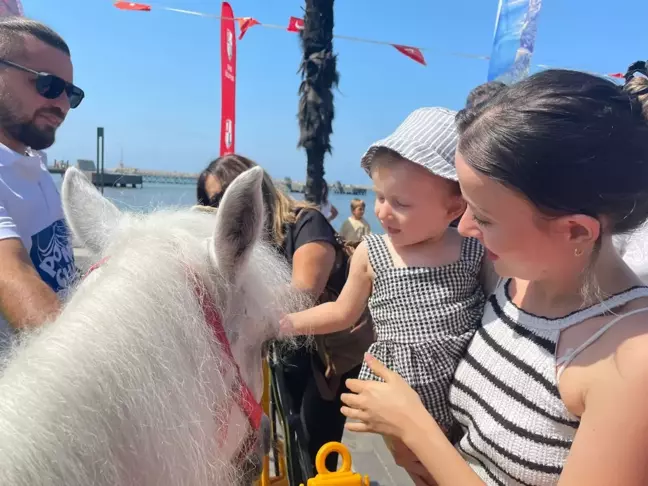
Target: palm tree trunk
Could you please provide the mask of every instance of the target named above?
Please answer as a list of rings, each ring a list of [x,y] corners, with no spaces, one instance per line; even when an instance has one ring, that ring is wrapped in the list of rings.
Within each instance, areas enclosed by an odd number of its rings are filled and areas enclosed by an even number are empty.
[[[333,131],[332,124],[334,117],[334,102],[333,89],[337,86],[339,78],[336,68],[336,56],[333,52],[333,31],[334,23],[333,8],[334,0],[305,0],[304,28],[300,33],[303,55],[300,69],[302,80],[299,90],[300,97],[298,118],[300,127],[300,137],[298,146],[305,149],[307,157],[307,173],[305,191],[306,200],[317,204],[321,203],[324,174],[324,161],[326,154],[331,152],[330,137]]]

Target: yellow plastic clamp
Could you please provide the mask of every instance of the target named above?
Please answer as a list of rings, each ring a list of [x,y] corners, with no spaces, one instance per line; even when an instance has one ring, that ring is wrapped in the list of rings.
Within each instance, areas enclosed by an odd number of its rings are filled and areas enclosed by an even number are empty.
[[[317,454],[315,463],[317,472],[317,477],[307,480],[307,486],[369,486],[370,482],[369,477],[352,472],[352,461],[350,452],[344,445],[338,442],[329,442],[320,448]],[[342,465],[340,469],[334,472],[329,471],[326,466],[325,462],[328,455],[337,452],[342,457]],[[301,486],[304,486],[302,482]]]

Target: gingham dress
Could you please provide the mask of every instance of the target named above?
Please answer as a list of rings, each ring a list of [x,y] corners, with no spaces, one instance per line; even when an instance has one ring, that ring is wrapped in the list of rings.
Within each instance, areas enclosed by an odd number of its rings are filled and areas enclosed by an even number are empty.
[[[484,252],[483,248],[477,240],[470,238],[463,239],[459,261],[439,267],[395,267],[383,235],[372,234],[364,237],[368,248],[369,259],[375,275],[372,294],[368,302],[378,340],[370,346],[369,352],[392,370],[400,374],[419,395],[428,411],[432,414],[443,429],[449,431],[453,421],[448,402],[448,394],[455,370],[481,320],[485,299],[478,277]],[[366,380],[380,380],[364,364],[359,377]]]

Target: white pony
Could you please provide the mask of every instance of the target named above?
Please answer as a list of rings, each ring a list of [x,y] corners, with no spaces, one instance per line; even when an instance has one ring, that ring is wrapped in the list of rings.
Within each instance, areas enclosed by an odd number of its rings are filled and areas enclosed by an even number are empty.
[[[253,474],[249,465],[259,465],[259,431],[263,343],[277,335],[280,314],[301,308],[306,302],[289,288],[290,275],[276,252],[259,241],[263,225],[262,168],[254,168],[239,176],[228,189],[216,215],[190,210],[157,212],[147,215],[123,214],[91,186],[82,173],[74,169],[67,170],[62,192],[65,215],[76,238],[103,262],[80,284],[58,318],[20,340],[0,377],[0,486],[195,486],[249,484]]]

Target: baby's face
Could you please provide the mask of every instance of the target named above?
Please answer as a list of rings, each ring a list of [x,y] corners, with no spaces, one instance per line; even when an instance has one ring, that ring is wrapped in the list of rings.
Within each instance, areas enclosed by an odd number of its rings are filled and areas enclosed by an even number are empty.
[[[375,165],[372,174],[376,196],[375,213],[381,224],[395,246],[405,246],[420,243],[428,239],[439,237],[445,232],[451,222],[462,213],[465,205],[455,183],[434,175],[425,169],[411,162],[401,161]]]

